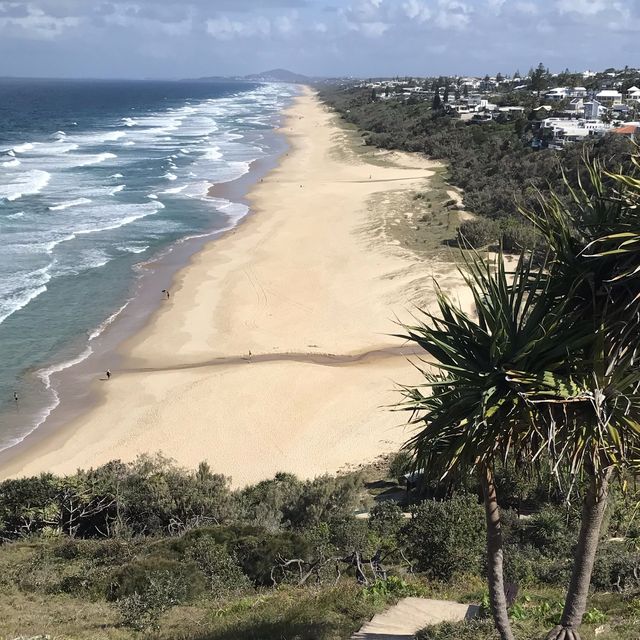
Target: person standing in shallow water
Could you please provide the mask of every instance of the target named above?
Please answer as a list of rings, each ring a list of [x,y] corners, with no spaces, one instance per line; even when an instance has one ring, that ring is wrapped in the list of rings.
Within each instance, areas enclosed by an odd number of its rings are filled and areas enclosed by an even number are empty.
[[[110,380],[111,374],[110,370],[107,369],[106,372],[106,379],[109,380]]]

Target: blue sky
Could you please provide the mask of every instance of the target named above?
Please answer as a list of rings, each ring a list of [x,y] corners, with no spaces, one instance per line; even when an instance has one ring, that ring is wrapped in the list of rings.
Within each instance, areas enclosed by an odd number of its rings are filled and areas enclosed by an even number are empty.
[[[599,69],[611,66],[640,65],[640,0],[16,0],[0,0],[0,75],[72,77],[196,77],[204,75],[244,74],[280,66],[309,75],[411,75],[513,73],[517,68],[523,73],[541,61],[553,70]]]

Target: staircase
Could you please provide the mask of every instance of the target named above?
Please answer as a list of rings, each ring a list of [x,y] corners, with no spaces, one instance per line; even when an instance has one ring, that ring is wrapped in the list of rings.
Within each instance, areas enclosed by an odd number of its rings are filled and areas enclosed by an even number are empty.
[[[350,640],[413,640],[416,632],[426,626],[446,621],[459,621],[474,618],[478,611],[478,606],[462,604],[454,602],[411,597],[400,600],[397,604],[386,611],[373,617],[371,621],[365,624],[357,633],[352,636]]]

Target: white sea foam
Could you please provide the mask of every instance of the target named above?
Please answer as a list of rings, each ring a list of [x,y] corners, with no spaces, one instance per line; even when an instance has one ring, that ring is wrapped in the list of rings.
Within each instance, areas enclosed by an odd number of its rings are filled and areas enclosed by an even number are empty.
[[[84,166],[98,164],[117,157],[117,155],[113,153],[108,152],[105,152],[94,155],[77,156],[78,159],[77,166]]]
[[[4,168],[14,168],[21,165],[21,161],[14,157],[13,159],[6,162],[1,163],[0,167],[1,166]]]
[[[164,174],[164,178],[170,181],[173,181],[177,179],[177,175],[173,174],[175,173],[168,172]]]
[[[114,187],[110,189],[109,194],[110,195],[114,195],[124,190],[126,185],[122,184]]]
[[[158,200],[158,196],[156,194],[150,193],[152,194],[147,194],[147,196],[146,197],[153,200]]]
[[[116,319],[126,308],[130,304],[130,299],[117,310],[113,313],[105,320],[95,329],[89,334],[88,339],[90,341],[97,339],[105,330],[108,326],[112,324]]]
[[[13,147],[13,151],[17,153],[23,153],[30,150],[34,148],[34,144],[27,142],[15,146]]]
[[[14,201],[26,195],[30,195],[38,193],[48,184],[51,178],[51,174],[45,171],[39,170],[29,170],[16,175],[12,182],[0,185],[0,199],[5,199],[9,201]]]
[[[7,155],[14,157],[15,155],[15,153],[13,149],[9,149],[11,150],[7,151]]]
[[[25,212],[24,211],[20,211],[6,216],[8,220],[9,219],[15,219],[23,217],[25,214]]]
[[[18,274],[10,280],[6,280],[0,283],[0,323],[16,312],[28,305],[32,300],[36,298],[47,290],[46,284],[51,280],[51,269],[54,263],[51,263],[46,266],[31,272],[24,274]]]
[[[183,185],[183,186],[167,189],[161,192],[161,194],[176,194],[181,192],[188,188],[189,185]]]
[[[148,249],[149,249],[149,245],[130,244],[128,245],[121,245],[117,247],[117,249],[131,253],[137,254],[142,253]]]
[[[59,204],[53,206],[47,207],[51,211],[58,211],[67,209],[73,207],[91,203],[93,200],[86,198],[79,198],[74,200],[63,202]]]
[[[122,178],[124,177],[123,174],[119,173],[115,173],[108,177],[113,178]]]
[[[125,126],[130,127],[136,126],[138,123],[136,120],[130,117],[125,117],[120,120],[122,121]]]

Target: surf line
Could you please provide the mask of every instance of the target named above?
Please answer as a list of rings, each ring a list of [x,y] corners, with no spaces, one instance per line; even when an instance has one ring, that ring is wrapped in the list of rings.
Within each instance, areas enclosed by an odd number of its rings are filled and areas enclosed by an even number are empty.
[[[119,374],[167,372],[211,367],[286,361],[334,367],[341,367],[401,357],[405,358],[414,356],[423,357],[427,355],[424,351],[411,345],[381,348],[350,354],[315,353],[311,352],[289,352],[252,354],[250,358],[244,355],[234,356],[222,356],[205,361],[164,366],[123,368],[118,370]]]

